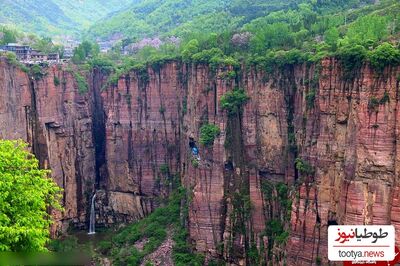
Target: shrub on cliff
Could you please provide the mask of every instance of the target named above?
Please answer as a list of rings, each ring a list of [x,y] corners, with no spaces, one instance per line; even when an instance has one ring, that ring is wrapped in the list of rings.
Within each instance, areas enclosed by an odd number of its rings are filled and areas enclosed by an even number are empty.
[[[393,46],[392,44],[385,42],[377,47],[377,48],[370,52],[368,57],[372,67],[379,71],[383,71],[386,66],[391,65],[398,65],[400,62],[400,51],[394,47]]]
[[[203,50],[192,55],[190,60],[185,60],[187,61],[191,61],[195,63],[209,64],[210,65],[212,69],[215,69],[219,66],[232,66],[237,67],[240,65],[238,60],[231,56],[226,56],[223,51],[219,48],[215,48],[207,49]],[[185,59],[189,53],[184,51],[183,58]]]
[[[168,164],[162,164],[160,167],[160,171],[162,174],[167,175],[169,172],[169,168]]]
[[[195,54],[192,56],[192,60],[196,63],[207,63],[219,61],[223,56],[223,53],[221,49],[217,48],[211,48],[213,49],[205,50],[204,50]]]
[[[12,52],[6,52],[5,55],[9,63],[13,65],[16,65],[18,62],[16,54]]]
[[[345,78],[349,79],[354,77],[355,73],[355,71],[361,67],[365,60],[367,56],[367,52],[366,48],[360,45],[348,45],[342,47],[338,50],[337,54],[342,63],[343,67],[344,73]]]
[[[374,111],[378,111],[377,110],[379,106],[379,100],[375,97],[371,97],[368,102],[368,109],[370,112]]]
[[[198,168],[199,166],[199,161],[197,159],[193,158],[192,157],[191,163],[194,168]]]
[[[33,65],[30,70],[31,71],[31,75],[33,76],[35,80],[39,80],[43,78],[45,74],[43,73],[42,68],[38,65]]]
[[[59,86],[60,84],[60,79],[56,76],[54,76],[53,81],[53,82],[55,86]]]
[[[276,219],[271,219],[273,220],[268,221],[266,225],[265,233],[268,238],[272,241],[276,241],[277,244],[285,244],[287,241],[289,236],[289,232],[285,230],[284,229],[284,225],[280,220]]]
[[[93,68],[95,68],[105,72],[105,73],[109,73],[114,70],[115,66],[113,61],[110,59],[104,56],[97,56],[89,61],[90,66]]]
[[[316,89],[310,89],[308,93],[306,95],[306,103],[307,109],[311,109],[313,108],[315,104],[316,94]]]
[[[78,87],[78,92],[82,94],[87,92],[88,90],[88,85],[85,79],[80,73],[76,72],[74,72],[74,77],[77,83]]]
[[[390,97],[387,91],[385,91],[383,96],[380,100],[379,102],[380,104],[384,104],[390,101]]]
[[[49,227],[53,220],[47,211],[52,208],[61,209],[59,202],[61,189],[48,177],[49,171],[39,169],[39,165],[37,160],[32,154],[27,151],[27,145],[21,141],[16,141],[0,140],[0,251],[24,252],[41,251],[46,251],[45,245],[49,240]]]
[[[205,124],[200,128],[200,143],[204,145],[205,146],[212,146],[216,137],[220,134],[220,129],[218,126],[211,124],[207,124],[209,123]]]
[[[223,110],[227,110],[229,116],[230,115],[235,115],[241,112],[242,108],[243,105],[250,99],[247,95],[245,91],[242,89],[236,88],[233,90],[228,92],[221,97],[220,102],[221,107]]]
[[[314,174],[314,170],[312,166],[307,162],[303,160],[300,158],[296,158],[295,163],[296,168],[300,173],[302,175],[310,175]]]
[[[11,65],[19,67],[23,72],[27,73],[29,72],[29,68],[23,64],[19,62],[15,53],[6,51],[8,52],[2,52],[1,51],[0,56],[5,55],[7,59],[7,60]]]

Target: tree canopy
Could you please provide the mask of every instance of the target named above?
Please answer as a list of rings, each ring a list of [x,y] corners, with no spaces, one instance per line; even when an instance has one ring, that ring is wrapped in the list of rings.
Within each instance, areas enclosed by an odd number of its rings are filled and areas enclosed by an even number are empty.
[[[39,251],[46,251],[45,246],[49,239],[49,227],[52,223],[52,219],[49,210],[53,208],[58,209],[62,209],[59,203],[61,189],[56,184],[49,176],[50,171],[39,169],[38,161],[32,154],[27,151],[27,144],[21,141],[0,140],[0,251],[24,252]]]
[[[175,0],[167,0],[164,5],[157,5],[154,0],[133,4],[134,15],[127,11],[115,15],[111,19],[119,19],[119,15],[124,14],[128,17],[122,21],[125,23],[129,20],[146,21],[148,26],[154,22],[152,19],[157,18],[157,23],[167,22],[156,27],[156,31],[147,30],[145,35],[136,31],[144,28],[134,26],[132,33],[125,27],[120,27],[125,37],[122,47],[128,47],[125,52],[131,55],[130,65],[114,66],[122,71],[113,71],[119,75],[129,71],[129,67],[148,64],[158,66],[168,60],[175,59],[198,64],[209,64],[213,68],[229,65],[234,67],[244,63],[264,68],[269,72],[288,65],[309,62],[318,62],[325,57],[338,57],[343,64],[346,78],[353,78],[358,68],[368,61],[379,71],[386,66],[400,64],[398,37],[400,33],[400,2],[393,0],[372,1],[366,0],[354,0],[350,1],[336,0],[307,0],[289,1],[285,4],[280,1],[226,1],[215,10],[215,1],[205,1],[200,10],[197,6],[200,2],[187,3],[188,7],[177,23],[167,23],[170,17],[164,21],[164,14],[182,9],[180,5],[174,5]],[[118,50],[117,53],[108,54],[104,57],[112,59],[116,65],[126,62]],[[211,17],[218,20],[219,30],[211,30],[204,17]],[[233,23],[224,23],[227,17],[236,18]],[[107,31],[107,24],[99,23],[101,30]],[[205,14],[194,11],[203,10],[211,10]],[[95,67],[98,61],[92,60],[91,65]],[[110,23],[117,28],[118,24]],[[190,14],[190,22],[186,22]],[[387,54],[389,59],[384,59]]]

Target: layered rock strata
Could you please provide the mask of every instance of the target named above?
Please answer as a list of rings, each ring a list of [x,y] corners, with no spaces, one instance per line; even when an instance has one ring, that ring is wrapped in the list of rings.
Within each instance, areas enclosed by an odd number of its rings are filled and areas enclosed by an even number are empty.
[[[65,212],[57,214],[59,231],[71,224],[84,227],[88,220],[88,213],[91,197],[96,190],[97,222],[104,225],[141,219],[161,204],[179,179],[188,190],[189,210],[188,227],[194,248],[212,258],[221,258],[235,265],[253,265],[279,261],[288,265],[327,264],[327,226],[333,224],[394,224],[400,231],[399,164],[397,153],[399,134],[398,112],[399,68],[388,67],[380,74],[366,64],[349,79],[336,59],[324,59],[320,64],[288,66],[269,74],[255,68],[242,67],[240,72],[229,67],[215,70],[203,65],[187,65],[175,62],[141,71],[133,71],[121,77],[117,84],[104,88],[109,75],[97,69],[86,75],[89,91],[81,93],[73,72],[64,67],[54,66],[46,68],[44,77],[36,80],[2,59],[0,63],[0,138],[27,140],[43,167],[52,169],[52,178],[63,188]],[[229,115],[220,106],[221,96],[237,87],[243,88],[249,98],[236,116]],[[206,123],[216,124],[222,131],[210,148],[199,144],[200,127]],[[190,146],[194,141],[199,148],[199,160],[193,156]]]

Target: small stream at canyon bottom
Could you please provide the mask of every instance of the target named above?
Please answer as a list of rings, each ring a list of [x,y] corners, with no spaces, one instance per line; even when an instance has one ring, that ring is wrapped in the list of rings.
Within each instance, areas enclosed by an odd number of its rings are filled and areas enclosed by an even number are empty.
[[[94,234],[88,234],[87,231],[78,231],[71,234],[72,237],[76,237],[77,239],[78,244],[84,245],[88,245],[93,244],[95,245],[102,241],[110,238],[110,232],[105,230],[103,231],[99,231]]]
[[[78,252],[89,255],[89,254],[93,254],[101,242],[111,242],[112,237],[116,231],[110,228],[109,229],[101,228],[94,234],[88,234],[88,230],[80,230],[78,231],[74,230],[69,232],[69,233],[58,239],[53,240],[49,243],[48,247],[51,251],[58,252]]]

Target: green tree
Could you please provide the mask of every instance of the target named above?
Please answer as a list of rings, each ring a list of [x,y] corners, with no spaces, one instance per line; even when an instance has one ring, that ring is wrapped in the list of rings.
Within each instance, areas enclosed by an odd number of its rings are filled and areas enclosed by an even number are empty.
[[[80,44],[80,48],[81,46],[84,53],[85,57],[92,56],[94,56],[98,54],[99,52],[99,48],[97,44],[94,44],[88,41],[84,41]]]
[[[49,171],[39,169],[38,160],[30,153],[26,149],[27,145],[21,141],[0,140],[0,251],[26,252],[33,251],[46,251],[45,245],[49,239],[49,227],[52,222],[51,216],[47,211],[52,208],[61,209],[59,203],[61,189],[49,177]]]
[[[249,98],[244,90],[239,88],[235,88],[234,90],[230,91],[229,91],[222,96],[221,97],[220,101],[221,109],[226,110],[228,111],[228,115],[235,115],[241,112],[242,110],[242,106],[251,98]]]
[[[206,123],[208,124],[204,124],[200,129],[200,143],[206,146],[212,146],[216,137],[220,134],[220,128],[216,125],[210,124]]]
[[[342,62],[344,70],[345,78],[349,79],[353,78],[355,73],[362,65],[367,56],[367,51],[363,46],[359,45],[347,45],[342,47],[338,50],[337,54],[339,58]]]
[[[83,41],[79,46],[74,49],[74,53],[72,59],[73,62],[77,64],[81,63],[87,59],[89,57],[93,58],[97,56],[100,52],[100,49],[98,44],[96,43],[92,43],[88,41]]]
[[[383,71],[384,68],[389,65],[398,65],[400,62],[400,51],[394,47],[389,43],[385,42],[377,47],[376,49],[370,52],[369,57],[371,64],[375,69],[379,71]]]
[[[251,41],[251,48],[254,53],[260,53],[260,54],[264,52],[268,49],[275,48],[287,48],[293,46],[295,41],[293,32],[291,30],[289,24],[285,23],[275,23],[273,24],[267,24],[264,28],[258,29],[254,32],[254,36]]]
[[[351,43],[364,44],[366,40],[376,42],[380,41],[384,39],[388,36],[388,18],[384,16],[374,15],[370,15],[361,17],[351,24],[346,35],[349,39]]]
[[[72,59],[73,63],[77,64],[82,63],[85,59],[86,58],[85,55],[84,49],[80,46],[79,46],[74,49],[74,50]]]
[[[325,33],[325,42],[333,49],[331,50],[336,50],[337,46],[337,43],[340,36],[339,37],[339,32],[337,28],[336,27],[328,29]]]
[[[34,48],[45,53],[49,53],[53,51],[54,43],[53,45],[52,39],[48,37],[44,37],[37,41],[36,42],[33,46],[33,48]]]
[[[2,38],[0,38],[0,44],[2,44],[15,43],[17,40],[17,34],[16,32],[6,28],[1,29],[3,30],[0,29],[0,33],[1,31],[3,34]]]
[[[190,61],[193,55],[199,52],[199,43],[197,39],[192,39],[194,40],[190,40],[183,48],[182,54],[183,60],[188,61]]]

